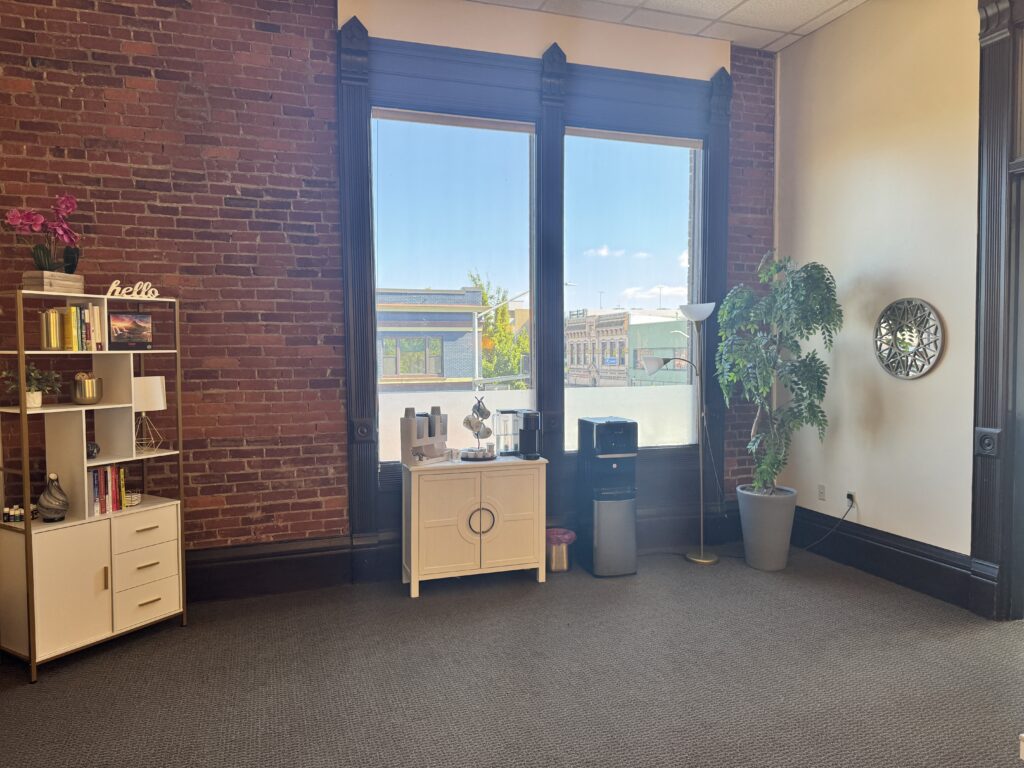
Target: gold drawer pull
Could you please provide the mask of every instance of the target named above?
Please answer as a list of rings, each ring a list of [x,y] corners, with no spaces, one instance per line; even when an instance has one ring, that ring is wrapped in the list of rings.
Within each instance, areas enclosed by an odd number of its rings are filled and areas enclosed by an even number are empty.
[[[137,570],[140,570],[159,565],[161,561],[153,561],[151,562],[142,564],[137,566]]]
[[[109,580],[110,570],[109,566],[104,566],[103,573],[103,589],[108,591],[109,587]]]
[[[154,525],[147,526],[140,528],[136,529],[135,533],[140,533],[149,531],[157,529],[160,527],[159,524],[152,524]]]
[[[161,600],[161,597],[156,597],[139,603],[138,606],[141,607],[155,603]]]

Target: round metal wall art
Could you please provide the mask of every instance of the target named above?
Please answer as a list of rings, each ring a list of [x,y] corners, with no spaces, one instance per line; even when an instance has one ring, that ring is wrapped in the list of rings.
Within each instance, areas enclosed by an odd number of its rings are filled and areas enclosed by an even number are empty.
[[[876,356],[883,369],[893,376],[902,379],[916,379],[928,373],[937,363],[942,353],[944,336],[941,318],[933,307],[925,301],[915,298],[904,298],[891,303],[880,313],[875,328],[875,348]]]

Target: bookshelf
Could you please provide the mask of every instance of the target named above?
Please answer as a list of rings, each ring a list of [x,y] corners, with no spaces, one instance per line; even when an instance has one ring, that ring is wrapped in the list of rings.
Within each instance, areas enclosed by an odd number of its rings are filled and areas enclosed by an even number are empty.
[[[179,305],[175,299],[126,297],[20,290],[0,294],[0,304],[14,303],[16,326],[15,348],[0,350],[0,365],[5,355],[16,366],[20,390],[19,405],[0,407],[0,493],[5,505],[14,494],[25,511],[24,522],[0,522],[0,649],[26,661],[32,683],[38,679],[38,665],[98,643],[177,616],[186,624],[182,535],[182,502],[184,494]],[[103,379],[103,398],[92,406],[61,402],[27,408],[25,386],[28,361],[45,355],[58,360],[72,355],[83,369],[90,363],[94,377]],[[136,447],[136,376],[145,376],[146,360],[155,355],[174,361],[174,404],[168,403],[176,425],[160,449],[144,451]],[[95,350],[41,350],[30,335],[26,303],[49,308],[94,304],[102,321],[89,329]],[[173,342],[153,349],[110,350],[108,311],[146,311],[157,306],[173,321]],[[32,475],[30,430],[42,420],[46,474],[56,473],[71,505],[63,521],[32,520],[33,482],[46,479],[38,470]],[[98,503],[94,491],[93,471],[141,464],[143,498],[137,505]],[[146,493],[146,464],[154,459],[176,459],[177,498]],[[87,458],[87,441],[100,444],[100,455]],[[2,439],[13,434],[17,442],[5,452]],[[9,430],[7,420],[17,421]],[[60,397],[70,401],[69,391]]]

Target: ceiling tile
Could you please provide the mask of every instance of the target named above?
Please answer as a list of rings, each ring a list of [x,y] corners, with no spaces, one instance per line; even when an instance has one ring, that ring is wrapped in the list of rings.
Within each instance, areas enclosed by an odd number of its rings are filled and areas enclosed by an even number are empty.
[[[540,9],[548,12],[609,22],[619,22],[632,12],[632,7],[596,0],[547,0]]]
[[[648,0],[644,7],[652,10],[709,19],[717,19],[740,5],[744,0]]]
[[[707,27],[709,23],[708,19],[698,18],[666,13],[640,8],[627,17],[624,23],[630,25],[652,29],[684,34],[697,34]]]
[[[793,31],[799,34],[807,34],[818,29],[828,23],[838,18],[849,11],[863,3],[866,0],[845,0],[829,10]]]
[[[805,24],[834,6],[839,0],[749,0],[724,16],[722,20],[730,23],[789,32]]]
[[[517,8],[536,10],[540,8],[543,4],[545,0],[469,0],[472,2],[507,6]]]
[[[765,47],[765,50],[772,52],[777,52],[803,38],[799,35],[791,34],[786,34],[773,43]]]
[[[754,48],[762,48],[776,41],[781,35],[778,31],[755,28],[720,22],[715,22],[700,34],[701,36],[729,40],[739,45]]]

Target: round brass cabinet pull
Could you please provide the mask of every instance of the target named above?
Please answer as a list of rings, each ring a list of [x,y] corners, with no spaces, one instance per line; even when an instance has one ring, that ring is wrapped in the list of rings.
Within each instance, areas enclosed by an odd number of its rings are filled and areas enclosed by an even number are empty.
[[[478,514],[482,510],[476,509],[471,512],[468,519],[467,524],[470,530],[474,534],[479,534],[482,532],[474,527],[473,522],[474,516]]]
[[[486,512],[490,515],[491,519],[490,524],[487,529],[482,531],[481,533],[485,534],[490,532],[494,527],[496,523],[496,518],[495,513],[491,510],[487,508],[483,508],[481,511]]]

